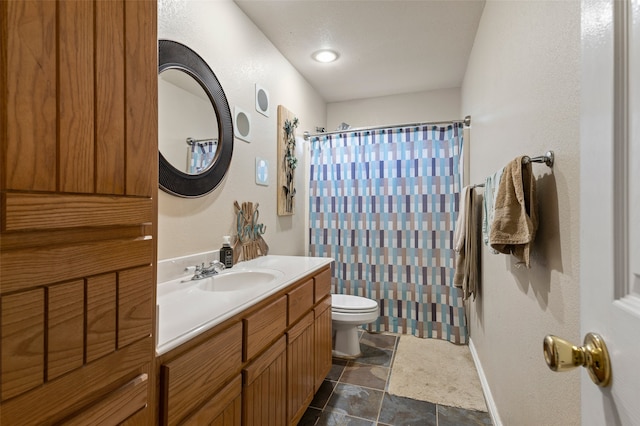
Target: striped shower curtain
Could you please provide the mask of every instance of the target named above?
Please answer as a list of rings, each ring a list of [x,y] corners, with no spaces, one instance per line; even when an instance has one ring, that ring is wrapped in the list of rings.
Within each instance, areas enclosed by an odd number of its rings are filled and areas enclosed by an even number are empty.
[[[311,142],[310,189],[310,255],[334,257],[333,293],[364,296],[379,302],[379,319],[364,327],[370,331],[385,331],[444,339],[456,343],[467,344],[467,327],[461,291],[453,286],[454,266],[453,236],[461,187],[460,162],[463,140],[462,123],[445,126],[396,127],[381,130],[344,133],[313,138]]]
[[[198,174],[207,170],[214,160],[218,142],[216,139],[204,142],[200,141],[192,143],[188,148],[187,154],[188,174]]]

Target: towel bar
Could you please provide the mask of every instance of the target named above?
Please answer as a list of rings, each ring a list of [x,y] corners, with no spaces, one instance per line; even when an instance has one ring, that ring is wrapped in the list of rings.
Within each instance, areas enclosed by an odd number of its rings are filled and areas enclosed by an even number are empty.
[[[523,159],[523,164],[526,164],[530,162],[540,163],[544,163],[549,167],[553,167],[554,161],[554,152],[552,151],[547,151],[544,156],[539,156],[531,158],[532,157],[526,156]]]
[[[531,162],[536,163],[545,163],[549,167],[553,167],[554,161],[554,151],[548,151],[542,156],[538,156],[532,158],[528,156],[524,156],[522,160],[522,164],[527,164]],[[480,183],[472,185],[472,188],[483,187],[486,185],[484,183]]]

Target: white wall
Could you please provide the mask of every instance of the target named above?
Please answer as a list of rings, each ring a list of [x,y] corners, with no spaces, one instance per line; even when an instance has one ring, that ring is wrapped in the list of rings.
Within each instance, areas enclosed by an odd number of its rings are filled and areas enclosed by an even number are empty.
[[[233,201],[259,203],[260,221],[266,225],[265,239],[273,254],[305,255],[307,251],[304,243],[306,233],[306,197],[304,178],[304,163],[299,166],[300,173],[296,173],[297,196],[294,216],[277,217],[276,189],[277,105],[282,104],[300,119],[298,133],[326,122],[326,105],[322,98],[289,63],[231,0],[200,1],[192,0],[159,0],[158,5],[158,35],[160,39],[170,39],[187,45],[204,58],[218,78],[226,94],[232,113],[235,104],[251,114],[252,121],[252,143],[236,139],[230,169],[224,180],[214,192],[201,198],[193,199],[179,198],[160,191],[159,202],[158,260],[218,249],[221,245],[223,235],[235,235]],[[255,110],[255,86],[256,82],[270,92],[270,117],[265,117]],[[255,156],[269,160],[270,185],[266,187],[255,185]],[[297,146],[299,161],[304,161],[303,146]]]
[[[492,255],[485,247],[482,251],[482,282],[479,296],[471,305],[469,320],[472,341],[476,348],[502,423],[506,425],[580,425],[580,372],[552,373],[544,363],[542,343],[545,334],[554,334],[575,342],[582,342],[579,330],[579,195],[580,2],[574,1],[490,1],[486,3],[462,88],[462,111],[472,116],[470,147],[470,181],[476,184],[517,155],[539,155],[550,149],[555,151],[556,164],[552,170],[538,163],[533,166],[537,176],[539,227],[533,252],[533,264],[530,270],[516,268],[513,261],[505,255]]]
[[[461,119],[460,101],[460,88],[446,89],[364,99],[332,103],[327,104],[327,131],[334,131],[343,121],[355,128],[360,127],[375,126],[391,124],[402,124],[418,122],[456,120]],[[313,129],[309,130],[314,133]]]

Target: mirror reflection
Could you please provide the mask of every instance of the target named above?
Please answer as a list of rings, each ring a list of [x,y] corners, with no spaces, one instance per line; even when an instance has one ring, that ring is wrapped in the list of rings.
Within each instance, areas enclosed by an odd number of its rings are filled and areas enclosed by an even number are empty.
[[[160,151],[167,161],[178,170],[190,175],[198,175],[208,170],[212,165],[216,156],[219,138],[218,123],[215,110],[205,91],[198,81],[189,74],[179,69],[168,68],[160,73],[158,83],[159,145]]]

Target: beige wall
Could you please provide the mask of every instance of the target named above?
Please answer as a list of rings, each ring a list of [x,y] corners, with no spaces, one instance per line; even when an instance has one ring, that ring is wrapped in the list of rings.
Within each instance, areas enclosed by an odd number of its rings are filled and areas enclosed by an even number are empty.
[[[355,127],[362,127],[430,121],[440,121],[461,119],[460,102],[460,88],[446,89],[364,99],[327,104],[327,131],[333,131],[343,122]]]
[[[225,91],[232,113],[235,105],[250,113],[252,120],[252,143],[236,139],[230,169],[224,181],[213,193],[198,199],[183,199],[159,191],[159,209],[158,256],[159,260],[217,249],[222,245],[222,235],[235,235],[233,201],[251,201],[259,204],[260,221],[266,225],[265,239],[272,254],[304,255],[307,251],[304,245],[306,232],[306,193],[304,181],[304,164],[299,165],[301,173],[296,173],[297,186],[296,215],[278,218],[276,211],[276,164],[277,105],[281,104],[296,114],[300,121],[298,133],[326,122],[326,106],[324,101],[231,0],[202,1],[160,0],[158,4],[158,38],[175,40],[187,45],[201,55],[213,70]],[[270,117],[265,117],[256,111],[254,89],[256,82],[270,93]],[[255,185],[255,156],[269,160],[270,185],[266,187]],[[298,144],[298,157],[302,163],[304,156],[302,144]]]
[[[542,352],[542,340],[546,334],[554,334],[581,343],[579,332],[579,113],[580,3],[576,1],[487,1],[478,31],[462,89],[462,111],[472,116],[470,147],[470,181],[476,184],[517,155],[539,155],[550,149],[555,151],[556,165],[552,170],[541,164],[533,165],[537,180],[540,224],[533,253],[533,264],[530,270],[516,268],[508,256],[491,254],[485,247],[482,251],[482,285],[480,295],[471,305],[469,320],[472,342],[476,349],[503,425],[580,425],[580,403],[579,372],[553,373],[546,367]]]

